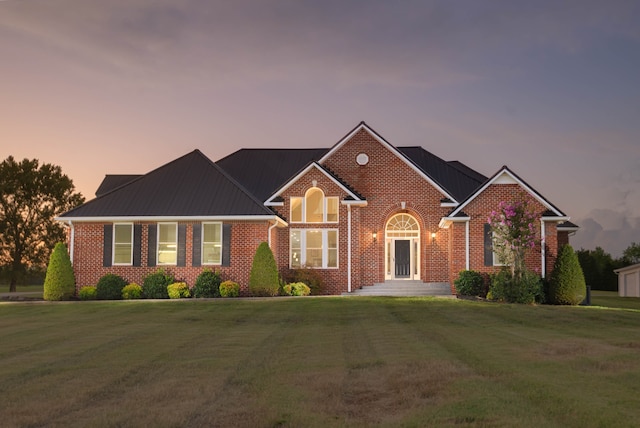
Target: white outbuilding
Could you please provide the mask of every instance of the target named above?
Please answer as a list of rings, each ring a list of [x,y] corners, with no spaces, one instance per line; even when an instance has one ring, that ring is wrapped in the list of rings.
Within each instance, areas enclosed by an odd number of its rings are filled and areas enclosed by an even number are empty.
[[[613,270],[618,276],[618,288],[619,296],[624,297],[640,297],[640,263]]]

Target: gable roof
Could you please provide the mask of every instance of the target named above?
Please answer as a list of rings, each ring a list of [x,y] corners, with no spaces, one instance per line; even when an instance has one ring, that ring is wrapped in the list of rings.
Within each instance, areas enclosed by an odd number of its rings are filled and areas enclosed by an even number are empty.
[[[299,179],[306,174],[312,169],[316,169],[322,173],[344,191],[347,193],[347,200],[362,202],[366,201],[362,196],[341,179],[332,172],[318,163],[316,162],[311,162],[294,176],[280,187],[269,199],[265,201],[266,205],[280,204],[277,201],[282,193]]]
[[[318,159],[329,150],[325,149],[241,149],[215,162],[260,201],[264,201],[268,198],[289,179],[295,175],[309,163]]]
[[[60,220],[107,218],[117,217],[136,218],[161,217],[165,218],[206,217],[269,216],[274,218],[275,214],[265,206],[219,167],[198,150],[189,153],[123,185],[105,193],[86,203],[61,215]]]
[[[410,158],[397,148],[388,142],[379,134],[375,131],[363,121],[362,122],[335,144],[318,162],[322,164],[334,153],[353,137],[359,130],[364,130],[369,133],[372,137],[396,156],[439,191],[445,198],[455,202],[456,198],[435,178],[432,176],[430,171],[425,171]]]
[[[475,191],[471,194],[454,209],[447,217],[448,218],[458,217],[464,208],[473,200],[491,185],[502,182],[512,182],[519,185],[524,189],[543,205],[548,210],[542,215],[545,217],[556,217],[559,219],[570,220],[565,214],[519,177],[505,165]]]

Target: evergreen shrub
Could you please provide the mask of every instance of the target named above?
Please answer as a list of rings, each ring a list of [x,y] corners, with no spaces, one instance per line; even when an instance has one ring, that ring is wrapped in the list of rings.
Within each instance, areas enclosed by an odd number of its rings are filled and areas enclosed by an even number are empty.
[[[167,292],[170,299],[174,299],[187,298],[191,297],[190,290],[188,286],[185,282],[177,282],[167,286]]]
[[[481,273],[471,270],[464,270],[459,273],[459,277],[454,282],[457,294],[465,296],[485,296],[484,278]]]
[[[108,273],[100,278],[96,286],[97,294],[97,299],[102,300],[118,300],[122,299],[122,291],[128,282],[120,276],[112,273]]]
[[[555,262],[549,285],[549,296],[551,303],[562,305],[578,305],[586,298],[586,285],[584,275],[577,256],[573,249],[570,245],[564,245],[560,250]]]
[[[125,286],[122,290],[122,298],[126,300],[135,299],[141,299],[143,295],[143,290],[141,286],[135,283],[132,283]]]
[[[220,293],[219,289],[221,282],[221,277],[219,271],[213,271],[210,269],[204,269],[198,276],[192,291],[193,297],[198,298],[211,298],[220,297]]]
[[[304,268],[290,269],[285,269],[282,274],[283,279],[285,283],[294,283],[301,282],[307,285],[311,291],[311,295],[320,295],[325,294],[325,285],[322,277],[317,269],[302,267]]]
[[[221,283],[219,287],[220,297],[239,297],[239,290],[240,288],[238,283],[228,280]]]
[[[262,242],[258,247],[254,256],[249,281],[249,290],[252,295],[257,296],[274,296],[278,295],[280,286],[277,267],[273,254],[266,241]]]
[[[97,296],[97,290],[95,286],[84,286],[79,289],[78,295],[79,299],[84,301],[91,300],[96,300]]]
[[[308,296],[310,293],[310,288],[305,284],[301,282],[295,283],[290,283],[283,286],[283,292],[285,295],[298,296]]]
[[[167,288],[170,284],[176,282],[172,274],[160,269],[155,272],[148,275],[144,278],[142,287],[143,291],[143,297],[149,299],[169,299]]]
[[[57,243],[54,248],[51,254],[45,278],[43,296],[45,300],[55,301],[60,300],[68,300],[73,298],[75,294],[75,278],[72,265],[65,244],[61,243]]]

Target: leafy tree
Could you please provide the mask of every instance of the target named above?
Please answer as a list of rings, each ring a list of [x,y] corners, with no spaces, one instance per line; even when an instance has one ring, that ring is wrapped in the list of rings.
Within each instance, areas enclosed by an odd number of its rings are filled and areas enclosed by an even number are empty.
[[[266,241],[262,242],[258,247],[255,253],[250,274],[249,287],[251,294],[258,296],[277,296],[280,286],[277,267],[273,254]]]
[[[633,243],[623,251],[623,259],[624,263],[630,265],[640,263],[640,243],[631,242]]]
[[[538,241],[535,223],[538,215],[535,211],[531,197],[522,193],[521,198],[513,202],[500,202],[497,210],[492,211],[489,216],[488,221],[491,227],[493,248],[501,263],[510,267],[512,276],[517,283],[526,270],[525,259],[526,252],[535,246]]]
[[[75,294],[75,279],[73,269],[66,246],[62,243],[57,243],[52,251],[44,283],[44,291],[43,296],[45,300],[55,301],[60,300],[70,300]]]
[[[563,305],[576,305],[581,303],[586,296],[586,286],[585,279],[576,254],[570,245],[564,245],[561,249],[555,262],[553,271],[550,280],[549,291],[551,303]]]
[[[72,181],[62,173],[60,167],[50,164],[39,164],[38,159],[17,162],[11,155],[0,164],[0,264],[8,266],[10,283],[9,292],[15,292],[18,280],[22,278],[29,267],[45,264],[55,244],[65,240],[65,232],[62,226],[53,219],[59,215],[84,202],[82,195],[74,192],[75,188]]]
[[[585,278],[586,284],[595,290],[603,290],[616,291],[618,286],[617,277],[613,270],[622,266],[621,260],[614,260],[610,254],[605,252],[600,246],[593,250],[588,250],[582,249],[576,252],[581,267]]]

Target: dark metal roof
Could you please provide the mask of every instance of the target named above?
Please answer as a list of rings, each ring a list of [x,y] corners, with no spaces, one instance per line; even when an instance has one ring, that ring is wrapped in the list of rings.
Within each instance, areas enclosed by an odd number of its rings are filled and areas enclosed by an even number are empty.
[[[397,147],[397,149],[409,159],[426,174],[432,178],[459,201],[463,200],[476,190],[487,178],[469,167],[457,161],[447,162],[424,149],[423,147],[416,146],[414,147]]]
[[[100,196],[62,215],[63,218],[85,217],[152,216],[233,216],[256,215],[275,215],[271,211],[219,167],[198,150],[185,155]]]
[[[94,196],[100,196],[123,185],[140,177],[142,175],[125,175],[107,174],[96,191]]]
[[[329,149],[240,149],[215,163],[241,184],[258,199],[264,202],[279,188],[311,162],[315,161],[324,155]]]

